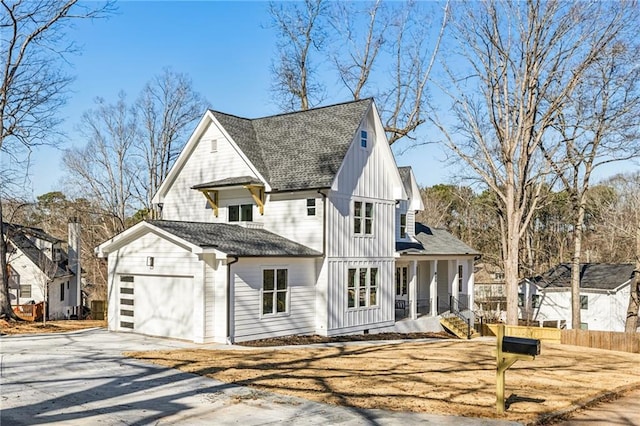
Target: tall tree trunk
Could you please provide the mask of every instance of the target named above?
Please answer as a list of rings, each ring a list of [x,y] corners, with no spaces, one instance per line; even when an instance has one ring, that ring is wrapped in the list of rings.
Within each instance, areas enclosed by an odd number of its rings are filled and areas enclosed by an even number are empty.
[[[634,274],[630,287],[630,294],[625,326],[625,332],[636,332],[638,327],[638,317],[640,309],[640,222],[636,228],[636,252],[635,256],[636,258]]]
[[[17,317],[14,313],[11,306],[9,290],[8,267],[7,259],[8,253],[7,247],[8,235],[8,229],[4,229],[2,202],[0,198],[0,284],[0,318],[13,319],[17,319]]]
[[[506,245],[504,251],[504,271],[505,275],[507,314],[506,322],[510,325],[518,325],[518,282],[519,276],[518,272],[520,231],[520,220],[514,208],[514,189],[508,184],[507,192],[506,217],[506,232],[505,239]]]
[[[580,286],[580,278],[581,248],[583,232],[582,232],[584,221],[585,210],[584,201],[584,196],[581,196],[582,200],[578,203],[578,208],[576,214],[574,226],[573,245],[574,245],[573,250],[571,272],[572,318],[572,329],[580,329],[581,319]]]

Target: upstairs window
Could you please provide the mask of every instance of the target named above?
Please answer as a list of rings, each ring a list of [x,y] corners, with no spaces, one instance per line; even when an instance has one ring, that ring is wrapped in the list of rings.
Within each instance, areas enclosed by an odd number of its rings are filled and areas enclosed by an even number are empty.
[[[362,129],[360,136],[360,144],[362,148],[366,148],[367,146],[368,140],[368,136],[367,131],[363,130]]]
[[[245,204],[243,205],[232,205],[228,206],[228,222],[234,222],[243,221],[248,222],[252,221],[253,217],[253,204]]]
[[[354,234],[359,235],[372,235],[373,225],[373,203],[357,201],[354,201]]]
[[[581,295],[580,298],[580,309],[588,310],[588,296],[586,295]]]
[[[532,308],[538,308],[541,306],[541,302],[542,298],[541,295],[536,294],[532,294],[534,295],[531,295],[532,301]]]
[[[22,298],[31,298],[32,296],[32,289],[31,284],[28,284],[24,285],[19,285],[19,297]]]
[[[406,233],[406,214],[401,214],[400,217],[400,238],[406,238],[407,234]]]
[[[287,269],[264,269],[263,274],[262,305],[262,314],[265,315],[283,313],[287,313],[288,285],[288,273]]]
[[[307,210],[307,216],[315,216],[316,212],[316,200],[315,198],[311,198],[306,200]]]
[[[217,139],[212,139],[209,141],[210,145],[210,152],[217,152],[218,148],[218,143]]]

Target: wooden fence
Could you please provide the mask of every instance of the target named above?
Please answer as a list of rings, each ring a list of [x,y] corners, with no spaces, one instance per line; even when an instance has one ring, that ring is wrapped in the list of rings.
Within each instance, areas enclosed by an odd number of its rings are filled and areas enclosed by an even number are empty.
[[[617,351],[621,351],[633,353],[640,353],[640,333],[608,332],[609,331],[578,330],[569,329],[561,331],[561,343],[566,344],[587,347]]]

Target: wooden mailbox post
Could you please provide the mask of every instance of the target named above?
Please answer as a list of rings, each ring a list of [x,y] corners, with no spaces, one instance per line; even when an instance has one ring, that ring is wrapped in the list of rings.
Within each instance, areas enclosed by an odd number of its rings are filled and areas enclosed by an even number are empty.
[[[497,328],[497,347],[496,356],[497,360],[496,381],[496,393],[497,397],[496,404],[497,412],[502,415],[505,410],[505,400],[504,396],[505,382],[505,373],[517,360],[526,360],[530,361],[535,359],[535,356],[540,354],[540,341],[536,339],[530,339],[504,336],[505,326],[501,323]]]

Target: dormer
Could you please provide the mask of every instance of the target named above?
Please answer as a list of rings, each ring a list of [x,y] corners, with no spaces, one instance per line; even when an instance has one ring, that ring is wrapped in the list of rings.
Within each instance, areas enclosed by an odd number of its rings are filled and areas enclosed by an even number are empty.
[[[399,167],[398,170],[399,171],[407,198],[398,202],[396,210],[396,240],[401,241],[407,241],[415,236],[415,214],[419,211],[424,210],[424,206],[419,188],[411,167]]]

